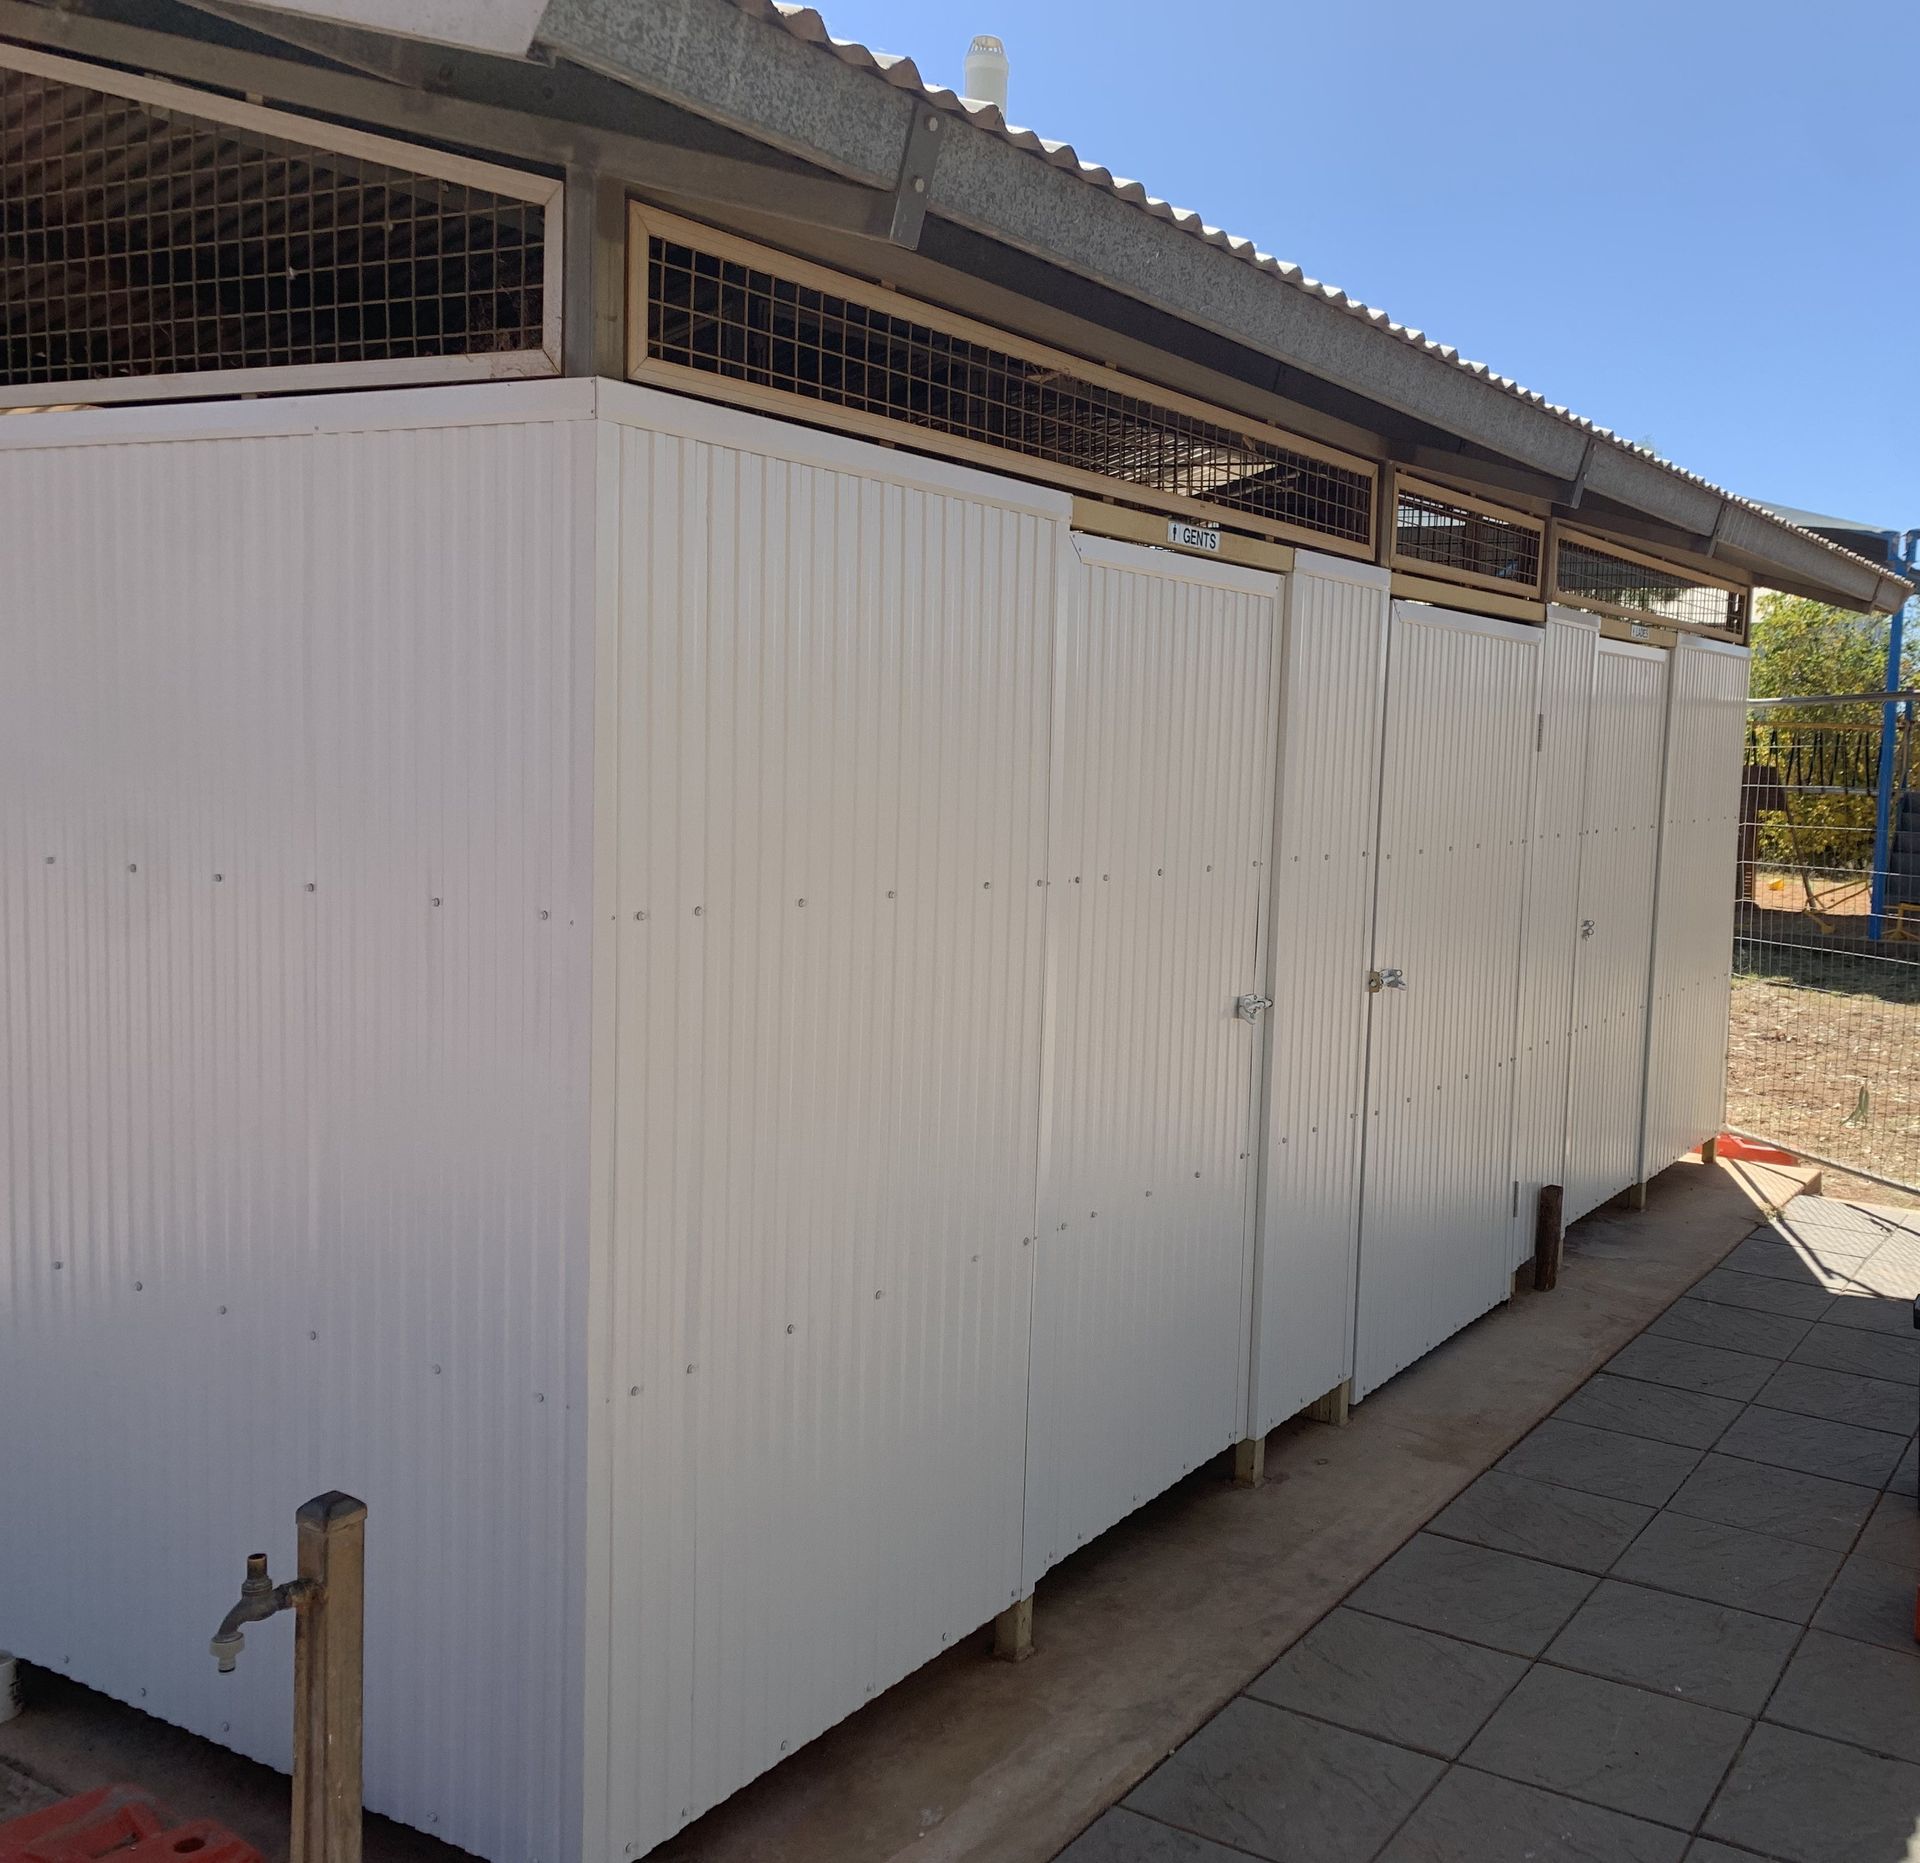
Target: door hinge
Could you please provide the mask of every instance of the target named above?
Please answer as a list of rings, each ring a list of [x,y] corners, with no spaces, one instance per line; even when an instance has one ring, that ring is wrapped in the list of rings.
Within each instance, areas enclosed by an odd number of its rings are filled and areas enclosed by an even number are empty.
[[[1251,1023],[1257,1021],[1260,1014],[1273,1006],[1273,999],[1263,994],[1242,994],[1236,999],[1235,1012],[1237,1016]]]
[[[1536,714],[1536,754],[1543,749],[1544,739],[1544,711]]]
[[[1519,1180],[1513,1180],[1512,1191],[1511,1213],[1517,1217],[1519,1210]]]

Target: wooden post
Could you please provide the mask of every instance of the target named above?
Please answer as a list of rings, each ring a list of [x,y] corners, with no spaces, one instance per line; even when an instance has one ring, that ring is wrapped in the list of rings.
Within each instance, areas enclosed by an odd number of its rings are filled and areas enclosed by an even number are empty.
[[[297,1509],[298,1576],[314,1588],[297,1608],[294,1653],[294,1768],[290,1863],[360,1863],[362,1843],[362,1691],[365,1503],[337,1491],[314,1498]]]
[[[994,1657],[999,1660],[1016,1663],[1023,1662],[1034,1655],[1033,1628],[1033,1594],[1029,1593],[1000,1613],[994,1620]]]
[[[1647,1207],[1648,1187],[1646,1181],[1642,1180],[1628,1187],[1624,1195],[1626,1207],[1632,1211],[1642,1211]]]
[[[1717,1161],[1719,1153],[1719,1137],[1717,1134],[1702,1141],[1698,1151],[1703,1164],[1712,1164]]]
[[[1533,1265],[1535,1291],[1549,1291],[1556,1286],[1562,1258],[1564,1234],[1563,1221],[1563,1186],[1546,1185],[1538,1192]]]
[[[1337,1427],[1343,1427],[1349,1422],[1351,1385],[1350,1379],[1341,1383],[1308,1406],[1307,1415],[1313,1420]]]
[[[1264,1436],[1244,1438],[1234,1446],[1234,1485],[1245,1488],[1257,1488],[1264,1485],[1264,1463],[1266,1440]]]

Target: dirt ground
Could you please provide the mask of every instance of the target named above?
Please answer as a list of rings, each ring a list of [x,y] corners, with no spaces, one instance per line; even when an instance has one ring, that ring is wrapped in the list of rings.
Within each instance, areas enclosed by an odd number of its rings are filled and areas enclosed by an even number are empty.
[[[1907,1185],[1920,1184],[1920,967],[1875,969],[1872,990],[1858,988],[1860,977],[1837,974],[1829,982],[1854,982],[1853,989],[1784,982],[1753,974],[1736,974],[1732,995],[1728,1072],[1728,1124]],[[1827,1191],[1834,1194],[1884,1195],[1877,1187]]]

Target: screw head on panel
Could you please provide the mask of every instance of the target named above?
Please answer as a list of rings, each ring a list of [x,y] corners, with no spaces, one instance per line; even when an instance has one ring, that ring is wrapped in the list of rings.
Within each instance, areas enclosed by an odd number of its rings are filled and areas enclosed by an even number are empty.
[[[310,1330],[308,1336],[310,1341],[317,1341],[318,1335],[316,1330]]]
[[[637,1397],[641,1392],[641,1386],[637,1384],[629,1387],[629,1397]]]
[[[224,874],[217,872],[212,875],[214,883],[222,883],[224,879]]]
[[[306,883],[305,890],[311,894],[317,892],[317,884],[312,882]]]
[[[130,874],[137,874],[138,870],[138,863],[129,863],[127,870]]]
[[[543,921],[549,920],[551,916],[549,910],[541,909],[538,914],[539,919]]]

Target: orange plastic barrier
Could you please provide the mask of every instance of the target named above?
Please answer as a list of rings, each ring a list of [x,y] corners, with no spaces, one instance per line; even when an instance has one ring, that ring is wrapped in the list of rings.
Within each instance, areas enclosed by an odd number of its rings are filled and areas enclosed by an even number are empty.
[[[1727,1160],[1791,1166],[1799,1163],[1797,1156],[1787,1151],[1723,1132],[1716,1140],[1716,1151],[1719,1158]]]
[[[194,1863],[265,1863],[260,1852],[214,1821],[203,1819],[174,1824],[149,1793],[137,1786],[118,1783],[75,1796],[0,1824],[0,1863],[90,1863],[109,1858],[115,1863],[177,1863],[177,1859],[192,1858]]]

